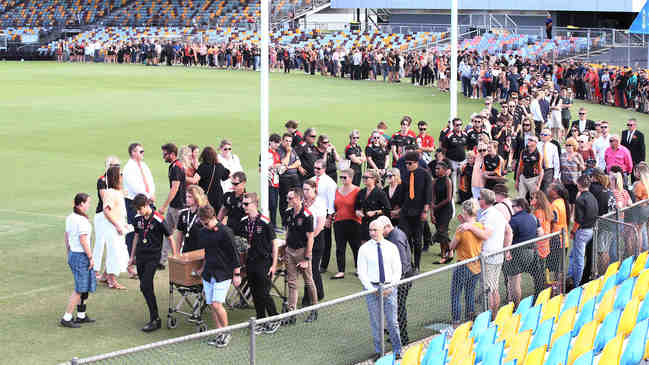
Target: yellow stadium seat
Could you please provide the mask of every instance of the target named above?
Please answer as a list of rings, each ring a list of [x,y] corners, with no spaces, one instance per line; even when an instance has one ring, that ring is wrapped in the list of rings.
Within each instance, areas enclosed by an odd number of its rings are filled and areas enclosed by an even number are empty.
[[[504,363],[517,359],[517,363],[524,363],[527,352],[528,347],[532,337],[532,330],[527,330],[517,334],[512,340],[507,356]]]
[[[544,304],[550,299],[552,289],[553,288],[549,287],[540,292],[539,295],[537,297],[535,304],[535,305]]]
[[[620,261],[618,261],[611,263],[607,268],[607,269],[603,276],[605,279],[605,280],[609,278],[611,276],[615,274],[616,274],[619,269],[620,265]]]
[[[568,365],[572,365],[577,358],[589,351],[592,350],[594,341],[599,323],[595,319],[582,327],[573,345],[568,357]]]
[[[570,333],[574,324],[576,316],[576,307],[574,307],[564,311],[561,316],[554,331],[551,342],[551,347],[556,340],[565,334]]]
[[[518,333],[518,329],[520,325],[521,314],[517,314],[513,315],[509,321],[505,323],[503,327],[499,327],[499,335],[497,341],[505,341],[506,348],[509,347],[512,339]]]
[[[506,305],[501,307],[498,311],[494,320],[493,321],[494,325],[495,323],[499,329],[504,327],[504,326],[512,317],[514,306],[513,302],[511,302]]]
[[[541,318],[540,323],[542,323],[546,320],[551,318],[555,318],[555,322],[557,318],[558,318],[563,300],[563,295],[561,294],[550,299],[543,305],[542,310],[542,314]]]
[[[414,346],[413,346],[408,349],[404,352],[403,357],[400,363],[402,365],[419,365],[422,352],[423,348],[423,344],[419,344]]]
[[[649,253],[648,251],[644,251],[637,257],[633,264],[630,276],[635,277],[635,276],[639,276],[640,274],[644,269]]]
[[[521,364],[525,365],[542,365],[544,361],[546,353],[546,345],[542,345],[544,346],[539,347],[527,354],[526,358],[524,363]]]
[[[470,351],[465,354],[461,356],[454,356],[448,364],[449,365],[473,365],[475,360],[475,352],[471,349]],[[472,339],[471,342],[472,344]]]
[[[605,293],[598,307],[595,315],[595,319],[600,323],[602,323],[607,315],[613,310],[614,305],[616,297],[617,288],[613,288]]]
[[[627,304],[623,312],[618,325],[618,335],[621,334],[625,337],[629,335],[635,326],[639,308],[640,304],[640,300],[637,298],[632,298]]]
[[[634,287],[633,298],[638,298],[642,301],[646,296],[648,290],[649,292],[649,269],[644,269],[639,275]]]
[[[470,331],[472,327],[473,321],[469,321],[464,323],[456,328],[451,339],[449,342],[448,352],[449,350],[449,356],[455,354],[455,348],[462,344],[468,337]]]
[[[604,348],[599,359],[598,364],[615,365],[619,365],[621,354],[622,356],[622,348],[624,340],[624,336],[622,334],[618,334],[618,335],[607,343]]]
[[[475,359],[475,354],[473,349],[473,345],[474,341],[472,337],[466,337],[462,342],[456,345],[454,353],[451,358],[451,363],[455,362],[456,364],[460,364],[462,359],[473,356]],[[448,356],[451,356],[450,351]]]
[[[601,278],[590,281],[583,286],[584,289],[582,293],[582,297],[580,303],[579,308],[580,312],[586,302],[595,297],[599,294],[600,289],[600,285]]]

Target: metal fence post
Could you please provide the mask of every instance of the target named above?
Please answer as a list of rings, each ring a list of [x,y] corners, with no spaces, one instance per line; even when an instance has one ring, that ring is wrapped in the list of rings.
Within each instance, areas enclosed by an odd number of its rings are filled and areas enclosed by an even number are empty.
[[[78,359],[79,358],[75,357],[71,359],[70,364],[73,365],[77,365],[78,363]]]
[[[560,264],[561,270],[560,278],[561,282],[560,284],[562,293],[566,294],[567,290],[566,286],[567,272],[566,261],[567,251],[568,245],[567,244],[568,238],[566,232],[566,228],[562,228],[561,233],[561,240],[560,244],[561,248],[560,247],[561,253],[561,260]]]
[[[384,284],[380,282],[378,289],[377,296],[378,294],[379,312],[380,310],[379,322],[380,344],[381,352],[380,350],[381,358],[385,353],[385,322],[384,299],[383,295],[384,289]]]
[[[597,243],[599,239],[599,231],[600,219],[599,216],[596,220],[593,230],[592,247],[591,273],[590,278],[591,280],[597,278],[599,275],[598,271],[597,258]]]
[[[621,244],[620,239],[620,223],[619,225],[620,218],[620,213],[618,208],[616,205],[615,210],[615,232],[616,242],[618,254],[618,259],[621,263],[623,257],[624,249],[624,244]]]
[[[255,356],[256,342],[255,328],[256,326],[256,318],[252,316],[249,320],[250,341],[249,346],[249,364],[251,365],[255,365],[255,360],[256,354]]]
[[[591,39],[591,33],[590,28],[587,33],[587,58],[589,61],[590,57],[590,53]]]
[[[486,283],[486,266],[485,257],[483,253],[480,253],[479,258],[480,256],[481,275],[482,295],[483,299],[482,304],[483,302],[483,307],[484,311],[488,310],[488,294]],[[491,314],[494,315],[496,314]]]

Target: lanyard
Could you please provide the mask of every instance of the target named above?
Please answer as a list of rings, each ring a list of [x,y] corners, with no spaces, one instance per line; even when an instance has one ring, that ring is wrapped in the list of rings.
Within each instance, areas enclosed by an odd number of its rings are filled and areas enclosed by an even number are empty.
[[[189,238],[190,233],[191,229],[195,222],[198,215],[199,214],[195,214],[193,218],[192,218],[190,222],[191,211],[190,209],[187,213],[187,218],[188,224],[186,234],[185,232],[185,237],[188,238]]]
[[[150,217],[149,218],[146,222],[145,228],[144,230],[142,243],[147,244],[148,242],[147,236],[149,231],[151,227],[151,222],[153,219],[153,215],[154,213],[152,212]]]
[[[254,219],[249,221],[248,226],[248,239],[249,245],[252,244],[252,240],[254,235],[255,227],[256,229],[257,218]]]

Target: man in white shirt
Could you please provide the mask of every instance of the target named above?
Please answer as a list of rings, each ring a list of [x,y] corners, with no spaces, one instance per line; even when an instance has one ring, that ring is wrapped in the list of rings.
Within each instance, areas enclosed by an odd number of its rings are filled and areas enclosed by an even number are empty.
[[[371,239],[361,246],[359,250],[357,265],[358,276],[365,290],[375,289],[384,284],[392,284],[398,282],[401,277],[401,264],[399,250],[394,244],[383,238],[384,226],[380,220],[374,220],[369,227],[369,232]],[[370,324],[374,341],[375,350],[374,361],[382,355],[382,348],[380,328],[379,294],[383,296],[383,308],[393,350],[397,359],[401,359],[401,344],[397,318],[397,288],[392,287],[383,291],[367,295],[366,299],[370,320]]]
[[[543,91],[540,90],[533,94],[533,98],[530,104],[530,111],[532,115],[532,119],[534,120],[535,128],[537,132],[541,129],[542,125],[545,123],[539,101],[541,99],[544,97]]]
[[[551,130],[545,127],[541,132],[541,141],[538,145],[537,149],[541,152],[542,160],[542,166],[544,171],[541,186],[541,190],[546,190],[552,182],[559,182],[560,174],[560,160],[559,151],[556,145],[551,142]]]
[[[314,179],[317,189],[317,194],[325,204],[326,208],[326,219],[324,228],[322,232],[323,254],[321,261],[319,270],[322,273],[326,272],[330,259],[332,243],[332,235],[331,231],[333,216],[335,212],[334,203],[337,187],[337,185],[335,181],[325,173],[326,169],[326,164],[324,159],[315,160],[314,167]]]
[[[482,252],[485,256],[486,269],[485,274],[486,278],[485,285],[489,291],[489,307],[493,314],[498,310],[500,302],[499,289],[499,278],[503,262],[503,254],[489,255],[495,252],[510,244],[512,240],[505,240],[505,231],[508,224],[505,216],[494,205],[496,200],[495,193],[488,189],[481,189],[479,203],[482,210],[480,217],[479,222],[483,224],[484,229],[479,228],[472,224],[468,223],[464,223],[458,227],[458,232],[462,232],[468,230],[483,241]],[[512,258],[507,252],[508,260]]]
[[[143,194],[155,202],[155,184],[150,170],[143,160],[144,150],[140,143],[131,143],[128,148],[130,158],[122,170],[123,178],[123,190],[125,194],[125,204],[127,212],[127,222],[134,225],[136,211],[133,205],[133,198],[138,194]],[[131,252],[132,244],[134,233],[130,231],[125,238],[129,252]]]
[[[599,124],[600,126],[599,137],[594,140],[592,146],[595,153],[596,159],[596,167],[604,172],[606,170],[605,153],[606,149],[610,146],[609,136],[610,138],[609,130],[609,126],[607,121],[602,120]]]
[[[352,59],[352,64],[353,68],[352,79],[355,80],[360,80],[361,76],[360,73],[361,69],[362,57],[362,53],[357,49],[353,52]]]

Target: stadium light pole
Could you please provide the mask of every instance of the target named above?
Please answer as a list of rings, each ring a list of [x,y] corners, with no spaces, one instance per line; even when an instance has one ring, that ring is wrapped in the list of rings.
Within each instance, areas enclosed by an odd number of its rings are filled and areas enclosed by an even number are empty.
[[[261,63],[260,76],[260,198],[259,207],[261,212],[268,215],[268,176],[269,160],[268,156],[269,152],[268,141],[269,119],[269,2],[272,0],[261,0],[261,20],[260,37],[261,41],[260,50]]]
[[[454,118],[458,116],[457,111],[457,78],[458,66],[457,62],[458,54],[458,0],[451,0],[451,59],[450,86],[450,119]]]

